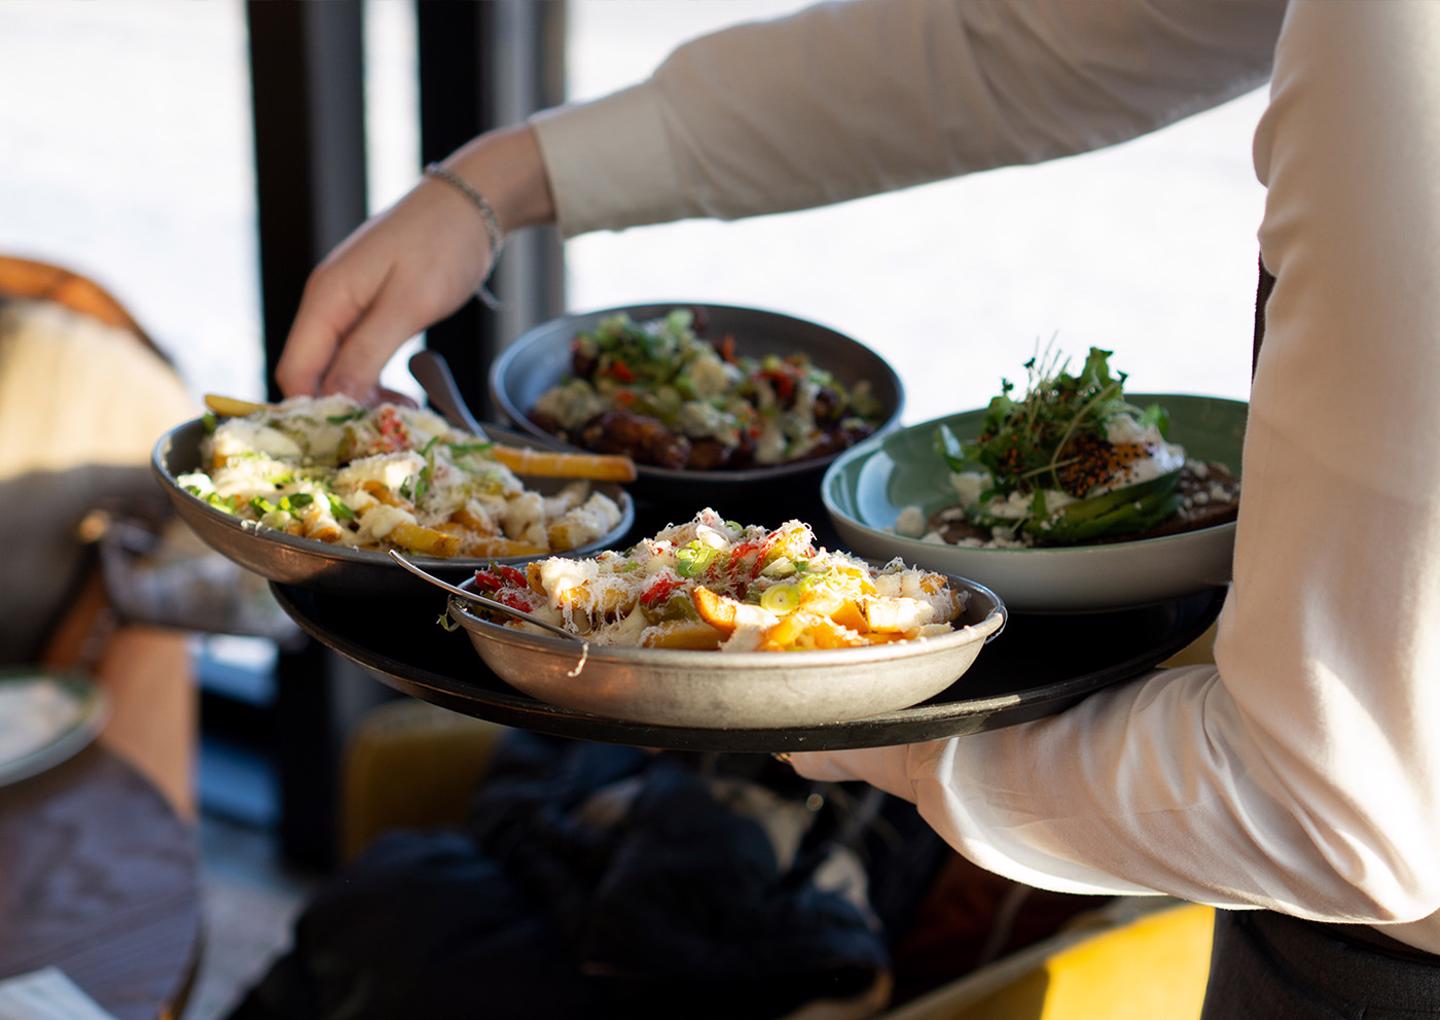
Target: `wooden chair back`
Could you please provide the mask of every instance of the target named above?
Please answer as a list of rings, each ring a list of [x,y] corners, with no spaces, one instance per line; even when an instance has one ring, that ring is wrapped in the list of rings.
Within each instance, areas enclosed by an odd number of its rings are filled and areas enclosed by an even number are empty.
[[[129,330],[145,345],[163,358],[165,355],[124,306],[107,290],[92,279],[66,268],[41,261],[0,254],[0,297],[23,299],[48,300],[98,320],[104,324]]]

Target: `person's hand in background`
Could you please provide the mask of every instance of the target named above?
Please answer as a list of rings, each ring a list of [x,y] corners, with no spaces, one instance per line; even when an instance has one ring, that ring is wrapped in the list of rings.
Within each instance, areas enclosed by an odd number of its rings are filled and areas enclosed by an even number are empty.
[[[286,396],[342,392],[367,403],[374,400],[381,369],[405,340],[460,307],[481,285],[492,269],[491,244],[484,216],[461,189],[446,181],[427,176],[393,207],[367,221],[331,252],[311,274],[275,375]],[[531,128],[522,126],[485,134],[454,153],[443,164],[488,200],[504,233],[553,220],[553,205],[540,152]]]

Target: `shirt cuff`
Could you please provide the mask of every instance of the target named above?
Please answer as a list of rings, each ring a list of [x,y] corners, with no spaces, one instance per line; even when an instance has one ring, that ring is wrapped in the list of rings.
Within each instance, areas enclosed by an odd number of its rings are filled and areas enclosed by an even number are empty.
[[[620,229],[631,226],[674,220],[696,215],[688,206],[676,175],[657,87],[649,81],[586,103],[568,105],[537,113],[528,120],[537,135],[555,206],[558,227],[565,238],[600,229]]]

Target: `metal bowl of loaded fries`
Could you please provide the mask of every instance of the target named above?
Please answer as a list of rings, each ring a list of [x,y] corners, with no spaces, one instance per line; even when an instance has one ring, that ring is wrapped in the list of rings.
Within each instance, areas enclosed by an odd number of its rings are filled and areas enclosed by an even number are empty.
[[[500,566],[479,572],[462,587],[572,634],[554,637],[523,621],[452,596],[448,613],[466,631],[482,660],[507,683],[540,700],[593,714],[651,724],[715,728],[800,726],[858,719],[915,705],[943,691],[962,677],[1007,619],[1004,604],[989,589],[965,579],[890,563],[879,566],[842,552],[815,548],[810,527],[793,520],[774,530],[725,520],[711,509],[629,548],[588,557],[556,557],[519,568]]]
[[[490,385],[495,404],[517,427],[538,438],[559,439],[573,449],[630,456],[640,475],[632,491],[643,500],[686,508],[703,505],[750,510],[779,483],[817,484],[827,465],[843,450],[898,423],[904,399],[902,383],[885,360],[858,341],[825,326],[772,311],[727,305],[663,302],[564,315],[529,330],[510,345],[492,367]]]
[[[152,469],[183,520],[215,551],[272,581],[360,596],[392,593],[402,573],[385,553],[396,547],[439,576],[460,579],[491,563],[519,564],[561,552],[582,555],[619,542],[634,522],[633,503],[617,482],[633,477],[633,467],[620,458],[563,453],[533,437],[489,426],[484,440],[460,431],[432,412],[387,404],[371,408],[334,395],[263,405],[212,396],[206,416],[181,424],[160,438],[152,454]]]

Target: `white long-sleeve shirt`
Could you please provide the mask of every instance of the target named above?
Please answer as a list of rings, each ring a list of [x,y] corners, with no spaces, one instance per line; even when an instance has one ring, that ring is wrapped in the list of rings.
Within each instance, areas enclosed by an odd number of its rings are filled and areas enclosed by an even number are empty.
[[[798,769],[819,779],[864,779],[909,800],[954,847],[981,866],[1038,887],[1092,893],[1161,892],[1220,906],[1269,908],[1306,917],[1376,923],[1402,942],[1440,953],[1440,399],[1440,96],[1440,3],[1412,2],[1049,0],[855,0],[721,33],[680,48],[648,82],[585,106],[562,108],[535,121],[565,233],[693,216],[733,217],[813,205],[1004,164],[1050,158],[1127,139],[1253,87],[1273,68],[1271,102],[1254,139],[1255,170],[1269,191],[1260,236],[1262,258],[1277,278],[1248,423],[1233,585],[1220,619],[1215,666],[1168,670],[1098,694],[1058,716],[998,731],[912,746],[795,756]]]

